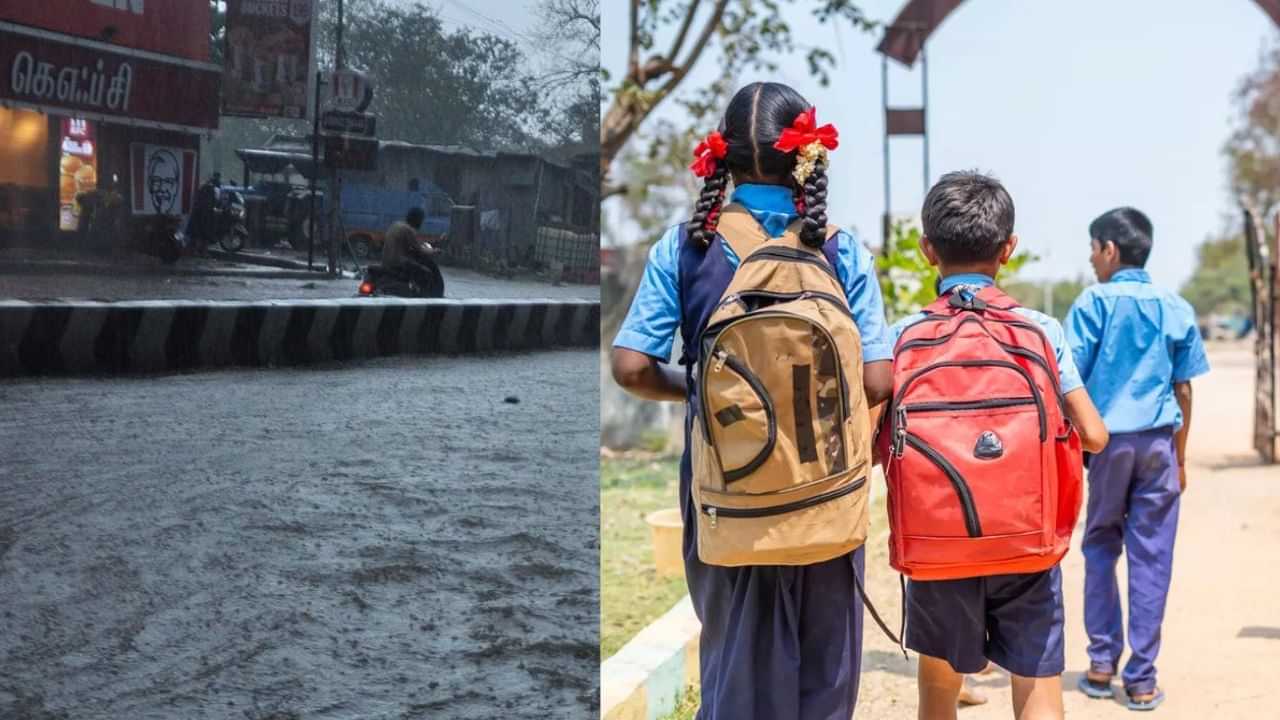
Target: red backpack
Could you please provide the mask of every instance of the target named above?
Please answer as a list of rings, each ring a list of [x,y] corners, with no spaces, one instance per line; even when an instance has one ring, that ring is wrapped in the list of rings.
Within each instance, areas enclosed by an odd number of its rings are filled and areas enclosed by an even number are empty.
[[[1017,303],[993,286],[975,294],[961,287],[925,308],[926,318],[905,329],[896,346],[893,361],[894,391],[877,440],[887,476],[891,566],[916,580],[935,580],[1042,571],[1053,566],[1065,555],[1081,507],[1083,470],[1080,437],[1067,418],[1054,349],[1036,323],[1012,311]]]

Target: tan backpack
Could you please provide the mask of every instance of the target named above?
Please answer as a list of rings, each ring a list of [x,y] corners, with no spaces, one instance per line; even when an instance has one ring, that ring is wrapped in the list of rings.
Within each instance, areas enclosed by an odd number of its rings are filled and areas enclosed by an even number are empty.
[[[845,554],[864,544],[867,532],[868,477],[871,471],[871,428],[863,385],[860,335],[836,272],[820,249],[809,248],[799,239],[800,221],[793,223],[781,238],[771,239],[743,207],[728,205],[718,224],[718,233],[742,261],[701,336],[700,361],[695,378],[699,403],[697,424],[690,436],[699,559],[712,566],[809,565]],[[827,226],[828,239],[838,229]]]

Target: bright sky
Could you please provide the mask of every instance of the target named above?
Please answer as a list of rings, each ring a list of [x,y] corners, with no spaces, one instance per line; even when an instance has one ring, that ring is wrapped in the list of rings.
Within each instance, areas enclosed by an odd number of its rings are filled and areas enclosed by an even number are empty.
[[[469,27],[475,30],[498,35],[518,42],[527,51],[536,50],[526,34],[537,24],[534,9],[537,3],[533,0],[399,0],[406,4],[422,4],[435,8],[448,27]]]
[[[1139,207],[1154,220],[1156,247],[1148,267],[1157,282],[1177,287],[1193,270],[1194,246],[1238,214],[1228,194],[1222,148],[1235,113],[1231,96],[1241,76],[1255,68],[1262,50],[1277,35],[1271,20],[1250,0],[1074,0],[1070,2],[969,0],[949,16],[928,43],[930,166],[933,181],[948,170],[974,168],[995,172],[1014,195],[1021,244],[1043,258],[1024,272],[1031,278],[1089,276],[1087,223],[1102,211],[1127,203]],[[842,135],[831,173],[831,221],[859,229],[864,237],[878,243],[883,194],[881,62],[874,50],[880,36],[818,25],[807,12],[796,11],[791,21],[798,37],[829,47],[841,61],[833,85],[825,90],[808,77],[803,57],[787,62],[774,79],[791,84],[817,106],[819,123],[834,122]],[[892,142],[894,213],[915,216],[923,196],[921,141],[900,137]],[[604,2],[604,65],[618,77],[625,64],[627,31],[626,3]],[[890,63],[891,105],[910,106],[920,102],[920,74]],[[875,19],[891,21],[905,0],[863,0],[861,6]],[[704,82],[716,68],[704,60],[686,82]],[[680,109],[669,103],[661,111],[674,117]],[[639,239],[614,236],[614,243]]]

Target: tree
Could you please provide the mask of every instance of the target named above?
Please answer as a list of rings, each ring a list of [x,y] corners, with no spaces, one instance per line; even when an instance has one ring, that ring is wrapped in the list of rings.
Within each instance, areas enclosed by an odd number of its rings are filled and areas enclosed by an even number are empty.
[[[379,115],[379,132],[383,137],[421,143],[461,144],[482,149],[528,149],[542,144],[537,125],[539,98],[534,78],[527,70],[528,62],[516,42],[498,36],[466,30],[447,31],[435,9],[416,4],[405,6],[385,0],[347,0],[345,10],[344,49],[347,65],[367,72],[376,87],[370,111]],[[320,14],[319,53],[329,66],[336,48],[333,33],[336,11],[333,3],[326,3]]]
[[[546,133],[560,143],[581,142],[598,147],[600,128],[601,75],[599,65],[601,30],[598,0],[541,0],[537,8],[539,23],[532,37],[539,47],[545,67],[537,77],[538,92],[543,95],[549,112],[544,115],[543,127]]]
[[[1268,217],[1280,204],[1280,45],[1264,53],[1258,68],[1243,79],[1236,93],[1239,116],[1239,124],[1226,143],[1224,150],[1229,162],[1231,186],[1238,198],[1251,204],[1264,217]]]
[[[1207,238],[1197,249],[1197,262],[1195,271],[1181,289],[1181,294],[1195,309],[1199,316],[1217,313],[1247,313],[1251,311],[1251,296],[1248,266],[1243,233],[1231,233],[1216,237]]]
[[[1003,285],[1007,293],[1025,307],[1048,314],[1064,321],[1071,306],[1089,283],[1082,275],[1072,279],[1033,282],[1014,280]],[[1050,304],[1046,306],[1045,297],[1046,285],[1048,290]]]
[[[921,229],[907,222],[896,222],[893,227],[889,240],[876,257],[876,268],[888,321],[893,322],[912,313],[917,312],[937,298],[936,283],[938,279],[937,269],[930,265],[920,249]],[[1003,285],[1016,282],[1016,276],[1020,269],[1038,258],[1027,251],[1018,253],[1001,269],[997,279]]]
[[[850,0],[630,0],[628,58],[625,74],[610,92],[610,104],[604,115],[601,130],[601,176],[606,182],[605,197],[625,191],[624,186],[609,182],[609,173],[614,161],[660,103],[676,95],[689,71],[700,61],[715,39],[719,56],[716,65],[734,70],[766,72],[775,69],[775,58],[803,49],[811,72],[825,86],[835,62],[834,54],[822,47],[800,47],[786,18],[794,6],[808,6],[820,22],[844,21],[859,29],[869,29],[875,26]],[[726,77],[681,97],[693,123],[700,125],[707,115],[720,107],[712,102],[725,94]],[[658,36],[672,36],[669,43],[660,41]]]

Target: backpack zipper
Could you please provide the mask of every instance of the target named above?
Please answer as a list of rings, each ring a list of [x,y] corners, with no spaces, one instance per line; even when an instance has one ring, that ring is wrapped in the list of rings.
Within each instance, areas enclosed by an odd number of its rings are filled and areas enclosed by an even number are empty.
[[[1039,390],[1030,374],[1023,368],[1015,363],[1007,361],[991,360],[957,360],[933,364],[915,372],[904,382],[893,399],[893,407],[899,411],[895,415],[895,423],[900,416],[905,423],[905,410],[902,406],[902,401],[908,389],[918,378],[925,374],[944,367],[980,367],[985,366],[1010,368],[1020,374],[1027,383],[1031,391],[1031,396],[1037,406],[1039,423],[1040,441],[1044,442],[1047,438],[1047,413]]]
[[[802,291],[789,293],[765,290],[746,290],[727,296],[717,306],[716,310],[732,302],[742,302],[742,297],[763,296],[772,298],[782,301],[800,300],[814,298],[823,300],[833,305],[848,317],[853,318],[852,310],[848,307],[847,300],[843,301],[835,295],[819,291]]]
[[[911,340],[895,349],[895,354],[920,347],[928,347],[943,344],[952,338],[961,325],[972,322],[983,323],[989,321],[1013,326],[1036,332],[1043,338],[1045,337],[1042,330],[1033,324],[1025,321],[970,317],[961,321],[953,331],[945,335],[934,338]],[[1006,352],[1023,357],[1039,365],[1050,379],[1062,416],[1066,418],[1066,409],[1065,398],[1061,391],[1060,379],[1050,368],[1046,359],[1033,351],[1003,342],[988,333],[989,337]],[[941,321],[950,320],[953,316],[933,314],[926,316],[925,320]]]
[[[708,516],[710,527],[715,528],[719,517],[736,518],[757,518],[783,514],[811,507],[841,498],[863,487],[866,483],[867,478],[863,477],[846,486],[814,496],[800,501],[761,508],[734,508],[706,505],[702,505],[702,513]]]
[[[961,474],[942,454],[920,438],[907,431],[904,435],[905,442],[930,460],[943,471],[953,486],[960,501],[964,516],[966,529],[970,537],[975,538],[982,536],[981,526],[970,488]]]
[[[766,247],[751,253],[742,263],[758,262],[770,259],[794,262],[805,262],[819,267],[838,281],[839,279],[834,268],[823,259],[821,260],[806,251],[783,247]]]
[[[926,412],[952,410],[961,411],[1002,408],[1026,405],[1034,405],[1035,399],[1029,396],[1024,398],[996,398],[984,400],[961,402],[926,402],[909,404],[902,407],[902,412]]]
[[[713,334],[717,336],[724,333],[739,322],[772,316],[785,317],[800,320],[820,330],[826,337],[832,348],[837,347],[834,337],[827,330],[810,319],[798,314],[774,310],[757,312],[752,315],[730,319],[723,327],[715,329]],[[836,371],[841,393],[840,401],[842,413],[840,428],[846,423],[851,410],[850,391],[841,363],[837,363]],[[706,416],[705,385],[706,374],[704,370],[701,383],[703,412],[703,422],[708,440],[710,441],[710,423]],[[709,343],[706,334],[712,331],[715,325],[705,329],[699,339],[701,344],[705,347],[714,347],[715,343],[713,338]]]
[[[757,470],[771,455],[776,445],[777,421],[773,404],[767,390],[755,375],[738,360],[723,350],[717,350],[713,355],[716,361],[711,368],[711,373],[720,372],[726,365],[749,385],[764,407],[767,423],[767,441],[761,451],[744,466],[731,470],[722,469],[726,484],[739,480]],[[708,439],[710,439],[710,409],[706,404],[704,387],[703,399],[704,415]]]

